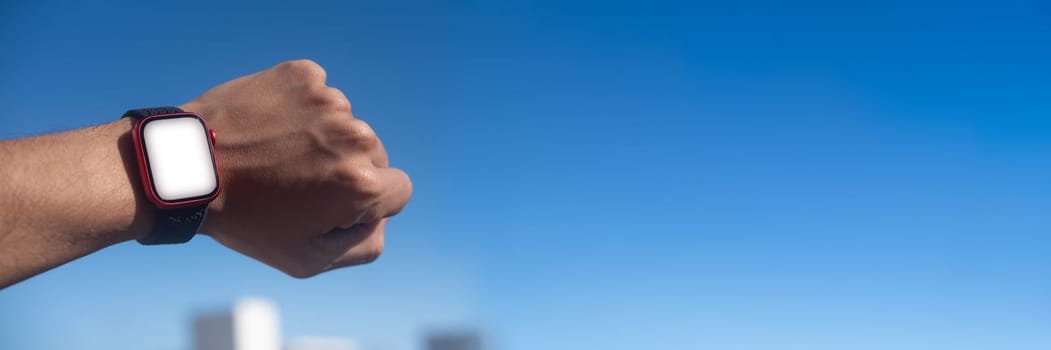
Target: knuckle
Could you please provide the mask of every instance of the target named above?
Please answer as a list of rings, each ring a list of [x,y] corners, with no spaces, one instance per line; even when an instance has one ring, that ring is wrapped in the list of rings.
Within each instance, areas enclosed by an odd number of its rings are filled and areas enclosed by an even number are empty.
[[[372,148],[378,144],[378,137],[368,124],[356,119],[350,119],[344,114],[334,114],[324,123],[325,130],[335,139],[332,141],[342,144],[355,145],[367,148]]]
[[[369,198],[374,198],[379,196],[383,191],[381,182],[376,172],[368,167],[356,166],[343,166],[337,173],[337,178],[345,185],[349,187],[355,192]]]
[[[350,112],[351,108],[350,102],[342,91],[336,88],[330,87],[310,89],[309,95],[311,100],[318,105],[331,108],[338,111],[346,112]]]
[[[369,147],[375,146],[378,142],[378,138],[374,130],[365,122],[359,119],[351,119],[349,125],[348,138],[354,142],[354,143]]]
[[[286,67],[293,70],[297,70],[308,71],[316,69],[321,69],[320,65],[314,61],[309,59],[298,59],[294,60],[290,60],[283,63]]]
[[[325,94],[327,97],[325,102],[327,106],[330,106],[339,111],[347,112],[351,112],[351,104],[349,100],[343,92],[337,88],[332,87],[328,87]]]
[[[308,59],[300,59],[283,62],[279,66],[280,68],[296,76],[304,78],[308,81],[318,81],[322,82],[325,80],[326,72],[318,63]]]

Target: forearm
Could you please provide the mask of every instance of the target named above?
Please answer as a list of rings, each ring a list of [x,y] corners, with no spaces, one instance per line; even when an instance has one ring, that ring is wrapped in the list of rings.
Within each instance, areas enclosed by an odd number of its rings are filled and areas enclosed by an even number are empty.
[[[132,120],[121,120],[94,127],[55,134],[0,142],[0,203],[0,289],[7,286],[108,246],[142,236],[149,230],[153,213],[142,197],[129,132],[132,126]]]
[[[199,114],[212,131],[212,150],[222,189],[211,201],[199,230],[223,244],[296,277],[309,277],[328,270],[373,261],[383,251],[386,218],[399,213],[412,195],[412,182],[404,171],[390,167],[387,153],[375,132],[367,123],[352,116],[350,102],[340,90],[326,85],[324,69],[310,60],[295,60],[221,84],[179,108]],[[0,289],[111,245],[148,236],[161,209],[146,197],[131,135],[133,120],[125,118],[107,124],[63,133],[0,142]]]

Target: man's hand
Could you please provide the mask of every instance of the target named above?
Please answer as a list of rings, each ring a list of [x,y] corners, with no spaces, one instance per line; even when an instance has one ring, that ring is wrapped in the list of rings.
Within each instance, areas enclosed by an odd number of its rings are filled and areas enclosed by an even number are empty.
[[[373,261],[382,251],[386,218],[399,213],[411,196],[412,184],[404,172],[389,167],[387,155],[377,136],[366,123],[353,117],[349,101],[339,90],[325,85],[325,71],[314,62],[303,60],[283,63],[264,71],[228,82],[181,106],[184,110],[200,114],[217,134],[216,154],[223,190],[212,204],[200,230],[223,244],[296,277],[309,277],[330,269]],[[130,132],[135,121],[114,116],[115,121],[94,127],[28,138],[0,141],[0,289],[103,248],[148,235],[157,209],[147,200],[139,178]]]
[[[180,107],[187,111],[198,113],[217,134],[216,154],[222,180],[222,192],[212,204],[201,231],[227,246],[295,277],[304,278],[335,268],[371,262],[383,251],[385,219],[401,211],[411,196],[412,184],[404,171],[389,167],[387,155],[379,139],[367,123],[352,116],[350,102],[340,90],[325,85],[326,72],[317,64],[307,59],[282,63],[269,69],[224,83]]]

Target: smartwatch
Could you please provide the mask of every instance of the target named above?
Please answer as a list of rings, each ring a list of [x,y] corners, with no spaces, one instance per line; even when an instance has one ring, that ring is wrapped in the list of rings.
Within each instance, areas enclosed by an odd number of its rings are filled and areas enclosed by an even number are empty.
[[[174,107],[153,108],[128,110],[122,117],[137,120],[131,134],[140,176],[146,198],[156,207],[155,222],[151,232],[145,237],[138,239],[139,243],[146,245],[186,243],[196,234],[206,214],[208,205],[220,192],[219,174],[214,155],[215,133],[208,128],[201,117]]]

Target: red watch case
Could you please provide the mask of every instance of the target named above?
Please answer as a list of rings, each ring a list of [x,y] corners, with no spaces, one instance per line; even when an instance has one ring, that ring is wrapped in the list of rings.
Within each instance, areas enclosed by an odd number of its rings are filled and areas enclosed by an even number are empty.
[[[216,138],[214,130],[208,129],[202,117],[192,113],[184,112],[149,116],[139,120],[132,129],[132,137],[141,180],[147,199],[160,209],[171,209],[180,208],[209,203],[217,197],[221,189],[221,177],[214,149]],[[214,190],[210,193],[202,196],[172,201],[166,201],[158,195],[152,176],[142,134],[145,126],[152,121],[173,118],[185,118],[188,117],[195,118],[201,125],[209,140],[208,149],[211,156],[216,185]]]

